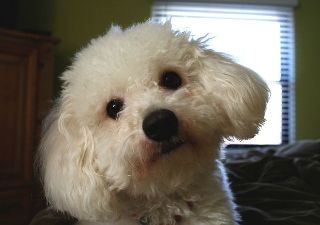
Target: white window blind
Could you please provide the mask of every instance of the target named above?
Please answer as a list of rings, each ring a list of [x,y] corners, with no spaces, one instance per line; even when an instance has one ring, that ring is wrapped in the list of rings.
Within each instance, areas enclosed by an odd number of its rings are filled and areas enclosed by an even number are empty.
[[[294,37],[293,6],[298,2],[294,1],[277,1],[278,5],[265,5],[266,0],[254,1],[247,0],[247,2],[261,3],[257,5],[249,4],[235,4],[231,3],[227,4],[216,3],[212,1],[208,2],[182,1],[154,1],[152,12],[152,18],[160,22],[164,22],[170,20],[174,29],[191,31],[194,38],[199,38],[205,36],[211,38],[208,42],[209,47],[218,51],[226,53],[233,57],[237,62],[252,69],[262,76],[268,83],[271,93],[271,98],[268,104],[266,115],[266,122],[256,137],[250,140],[239,142],[231,142],[235,144],[266,145],[275,145],[293,142],[295,138],[295,96],[294,45]],[[230,0],[227,2],[236,2]]]

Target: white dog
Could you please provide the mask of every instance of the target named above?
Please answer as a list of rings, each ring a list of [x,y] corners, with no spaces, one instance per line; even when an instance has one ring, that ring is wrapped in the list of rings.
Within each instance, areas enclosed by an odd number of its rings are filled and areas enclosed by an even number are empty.
[[[46,197],[51,206],[62,212],[66,212],[79,219],[78,224],[132,225],[167,225],[171,224],[188,225],[226,225],[237,224],[238,218],[221,160],[223,156],[220,145],[224,138],[248,139],[256,135],[264,119],[264,115],[269,93],[267,85],[258,75],[249,69],[214,51],[207,49],[203,40],[193,40],[187,32],[172,31],[170,23],[160,24],[147,22],[124,30],[114,26],[106,35],[94,40],[85,48],[77,54],[72,66],[63,74],[62,79],[64,83],[61,97],[46,121],[39,156]]]

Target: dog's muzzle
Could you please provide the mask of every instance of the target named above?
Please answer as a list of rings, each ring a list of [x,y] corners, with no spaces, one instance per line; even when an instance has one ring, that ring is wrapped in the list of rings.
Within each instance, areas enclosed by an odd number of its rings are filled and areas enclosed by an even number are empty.
[[[155,156],[159,156],[167,154],[175,150],[184,144],[186,142],[183,140],[178,138],[179,122],[176,116],[172,111],[165,109],[160,109],[155,111],[154,111],[147,115],[144,120],[142,126],[143,130],[145,134],[150,140],[154,141],[157,147],[158,151],[155,151],[153,155]]]
[[[178,132],[178,127],[179,125],[178,120],[176,116],[172,111],[165,109],[161,109],[156,111],[155,111],[146,116],[146,118],[144,119],[142,127],[145,134],[148,138],[154,141],[159,142],[166,142],[171,140]]]

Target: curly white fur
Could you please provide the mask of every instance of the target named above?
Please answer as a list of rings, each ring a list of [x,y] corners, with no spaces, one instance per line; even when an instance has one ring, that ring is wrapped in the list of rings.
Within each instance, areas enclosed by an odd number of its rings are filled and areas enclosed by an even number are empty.
[[[226,225],[237,224],[238,218],[221,160],[223,156],[219,146],[223,138],[234,137],[240,139],[246,139],[254,136],[263,122],[268,95],[268,88],[263,80],[255,73],[249,69],[237,64],[225,56],[207,48],[201,40],[193,40],[188,33],[173,32],[169,23],[161,24],[146,22],[123,31],[115,26],[105,35],[94,40],[85,48],[77,54],[72,65],[62,76],[64,84],[61,96],[46,121],[39,154],[45,193],[49,203],[58,210],[66,212],[79,219],[78,224],[138,225],[145,218],[148,225],[165,225],[170,224],[193,225]],[[162,154],[159,144],[147,137],[142,128],[145,117],[158,109],[167,109],[175,114],[179,121],[178,133],[175,138],[183,141],[182,145],[168,154]],[[182,85],[176,90],[168,90],[160,85],[161,76],[167,71],[174,71],[181,77]],[[115,120],[109,117],[106,108],[111,99],[121,99],[125,105]]]

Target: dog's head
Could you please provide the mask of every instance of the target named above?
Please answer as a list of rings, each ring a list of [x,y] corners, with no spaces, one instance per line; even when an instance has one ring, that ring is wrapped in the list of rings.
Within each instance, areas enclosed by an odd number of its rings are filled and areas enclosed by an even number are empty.
[[[123,191],[130,195],[159,195],[172,192],[183,185],[187,186],[201,173],[207,173],[214,160],[220,157],[219,146],[223,138],[234,137],[240,139],[246,139],[254,136],[263,122],[268,95],[268,89],[266,85],[256,73],[211,50],[206,49],[205,44],[199,40],[193,40],[189,34],[172,31],[169,22],[163,25],[146,22],[123,31],[114,26],[107,34],[92,41],[89,45],[76,55],[73,65],[63,74],[62,79],[64,83],[61,97],[47,119],[40,150],[40,156],[45,192],[50,203],[60,210],[69,212],[80,219],[93,219],[110,218],[118,215],[117,192]]]

